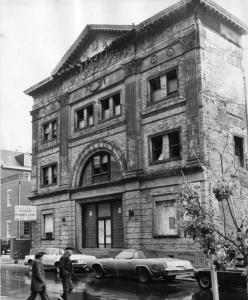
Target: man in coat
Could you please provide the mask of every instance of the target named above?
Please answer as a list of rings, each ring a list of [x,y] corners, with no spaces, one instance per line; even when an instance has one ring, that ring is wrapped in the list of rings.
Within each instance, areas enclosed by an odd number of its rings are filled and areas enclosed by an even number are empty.
[[[68,295],[70,294],[74,287],[72,281],[72,277],[74,276],[74,272],[72,264],[70,257],[72,254],[74,249],[70,247],[66,247],[68,248],[65,248],[65,253],[61,256],[59,266],[60,273],[60,277],[62,281],[63,289],[63,293],[59,299],[58,297],[58,300],[65,299],[63,300],[68,300]]]
[[[32,269],[31,286],[31,293],[27,300],[32,300],[36,299],[37,295],[40,294],[41,299],[44,300],[49,300],[49,298],[46,292],[45,273],[43,265],[41,261],[41,258],[45,252],[41,251],[39,251],[39,252],[35,254],[35,258],[32,265]]]

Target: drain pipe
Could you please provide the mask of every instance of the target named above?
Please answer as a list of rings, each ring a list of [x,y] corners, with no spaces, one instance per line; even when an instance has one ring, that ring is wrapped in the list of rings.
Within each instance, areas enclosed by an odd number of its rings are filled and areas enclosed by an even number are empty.
[[[20,179],[18,182],[18,204],[20,207],[20,191],[21,193]],[[18,234],[20,240],[20,219],[18,222]]]

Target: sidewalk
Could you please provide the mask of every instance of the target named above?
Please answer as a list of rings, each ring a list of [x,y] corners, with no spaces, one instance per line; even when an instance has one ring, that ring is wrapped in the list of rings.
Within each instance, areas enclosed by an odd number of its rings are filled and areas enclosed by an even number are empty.
[[[15,264],[14,263],[14,259],[10,258],[10,255],[1,255],[0,258],[0,264],[3,265],[17,265]],[[20,261],[18,258],[18,265],[24,266],[27,267],[24,264],[24,259],[20,259]]]

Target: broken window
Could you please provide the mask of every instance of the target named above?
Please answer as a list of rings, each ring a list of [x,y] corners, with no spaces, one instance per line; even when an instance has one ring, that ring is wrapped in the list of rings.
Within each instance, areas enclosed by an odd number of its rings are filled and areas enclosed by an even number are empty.
[[[101,100],[101,114],[102,120],[106,120],[111,118],[115,116],[117,116],[121,114],[121,108],[120,93],[118,93],[114,95],[105,99]]]
[[[52,165],[44,167],[42,167],[42,186],[48,186],[46,185],[56,184],[57,182],[57,164],[52,164]]]
[[[55,119],[54,121],[47,123],[43,125],[43,141],[46,142],[50,140],[56,139],[57,137],[57,122]]]
[[[243,138],[235,136],[234,137],[235,152],[235,156],[239,166],[242,167],[244,167],[244,160],[243,143]]]
[[[181,149],[180,142],[180,134],[178,129],[177,131],[175,131],[156,136],[152,138],[151,139],[152,156],[152,160],[153,162],[158,161],[160,161],[173,158],[180,157],[180,147]]]
[[[94,124],[93,119],[93,106],[92,104],[80,109],[76,111],[76,117],[75,115],[76,120],[76,124],[75,125],[76,129],[80,129],[85,127],[90,126]]]

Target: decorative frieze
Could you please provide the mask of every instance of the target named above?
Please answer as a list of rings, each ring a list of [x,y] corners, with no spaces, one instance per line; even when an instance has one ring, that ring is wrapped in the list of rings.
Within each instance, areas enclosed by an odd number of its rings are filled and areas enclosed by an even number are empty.
[[[61,108],[66,105],[68,105],[69,101],[69,94],[67,91],[66,93],[60,96],[58,100],[58,101],[60,104]]]
[[[189,35],[179,39],[180,42],[183,46],[184,51],[187,51],[195,47],[196,45],[196,40],[197,36],[196,31],[193,31],[193,32],[189,34]]]
[[[137,58],[139,59],[133,59],[128,63],[124,65],[122,65],[122,69],[123,69],[125,73],[125,77],[129,77],[128,76],[136,74],[141,72],[141,62],[142,62],[141,58]]]

